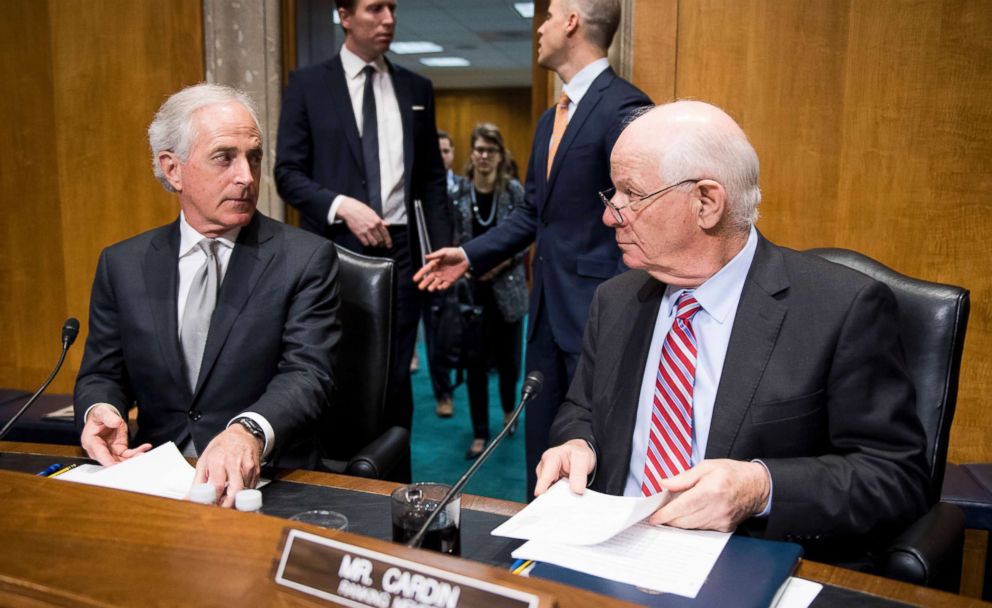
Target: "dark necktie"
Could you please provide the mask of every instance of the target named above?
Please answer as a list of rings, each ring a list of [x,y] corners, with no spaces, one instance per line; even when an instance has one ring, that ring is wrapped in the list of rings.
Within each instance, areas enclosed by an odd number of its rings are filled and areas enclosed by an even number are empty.
[[[365,81],[363,99],[363,130],[361,139],[366,178],[366,184],[368,197],[367,204],[381,217],[383,213],[382,207],[377,118],[377,112],[373,88],[373,82],[376,69],[368,64],[363,70],[365,74]]]

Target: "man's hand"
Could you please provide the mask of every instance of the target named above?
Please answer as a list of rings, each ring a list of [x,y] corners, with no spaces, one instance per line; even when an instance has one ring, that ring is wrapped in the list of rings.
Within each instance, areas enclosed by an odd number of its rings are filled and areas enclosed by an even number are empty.
[[[663,524],[686,529],[703,529],[731,532],[743,521],[761,512],[768,501],[771,482],[764,466],[756,462],[746,462],[724,459],[703,461],[694,467],[674,477],[660,481],[662,487],[678,495],[650,517],[649,524]]]
[[[426,255],[427,262],[413,277],[413,281],[417,283],[420,290],[424,290],[432,292],[446,289],[465,274],[469,267],[468,261],[463,254],[461,249],[456,247],[446,247]]]
[[[260,456],[261,448],[260,441],[239,424],[232,424],[224,431],[216,436],[208,445],[197,461],[194,484],[208,482],[214,486],[221,505],[225,507],[233,506],[236,493],[245,488],[254,488],[258,481],[260,473]]]
[[[392,242],[388,230],[388,226],[378,214],[367,205],[356,199],[349,197],[342,197],[341,203],[337,206],[335,217],[341,218],[349,229],[359,240],[363,246],[372,247],[392,247]]]
[[[563,477],[568,477],[570,488],[575,494],[583,494],[586,487],[589,474],[596,468],[596,455],[584,439],[574,439],[545,451],[539,463],[536,468],[537,478],[535,489],[535,496],[541,496],[554,482]]]
[[[98,404],[90,410],[81,434],[81,445],[90,457],[104,466],[110,466],[149,450],[152,446],[147,443],[132,449],[128,449],[128,430],[127,423],[113,406],[105,403]]]

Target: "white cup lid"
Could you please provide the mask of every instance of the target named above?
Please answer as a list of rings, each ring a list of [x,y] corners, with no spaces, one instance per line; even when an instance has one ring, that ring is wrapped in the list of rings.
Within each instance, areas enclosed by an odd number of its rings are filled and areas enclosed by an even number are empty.
[[[201,483],[193,486],[189,493],[189,501],[201,504],[214,504],[216,501],[216,492],[214,486],[209,483]]]
[[[262,494],[259,490],[253,489],[247,489],[239,491],[235,498],[235,506],[238,511],[256,511],[261,509],[262,505]]]

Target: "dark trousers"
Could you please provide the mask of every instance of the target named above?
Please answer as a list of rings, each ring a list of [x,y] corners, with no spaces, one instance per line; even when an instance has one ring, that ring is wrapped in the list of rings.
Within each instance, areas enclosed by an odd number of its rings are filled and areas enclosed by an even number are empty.
[[[474,282],[473,287],[474,303],[483,308],[483,327],[480,354],[467,369],[467,381],[470,409],[474,438],[489,439],[489,370],[495,367],[498,373],[501,407],[504,412],[511,412],[516,404],[516,387],[520,372],[520,360],[522,321],[507,323],[497,307],[491,282]]]
[[[444,292],[422,293],[422,315],[424,326],[424,336],[427,355],[427,362],[434,396],[436,401],[444,399],[451,399],[453,391],[451,375],[451,369],[441,364],[435,356],[435,341],[437,328],[434,327],[432,309],[435,305],[439,307],[445,296]]]
[[[413,271],[407,226],[391,226],[389,230],[393,247],[364,247],[362,252],[366,255],[391,258],[395,263],[394,270],[396,281],[392,351],[393,356],[390,362],[389,383],[387,392],[386,426],[400,426],[410,430],[412,423],[413,403],[410,365],[416,342],[417,325],[420,317],[421,303],[420,293],[412,279]],[[406,475],[400,475],[395,481],[409,480],[409,462],[406,462]]]
[[[544,376],[543,390],[526,406],[525,426],[527,481],[527,500],[532,499],[536,482],[536,468],[544,451],[548,448],[550,427],[566,394],[575,372],[579,355],[562,350],[554,338],[543,301],[538,307],[538,312],[530,321],[534,326],[527,344],[526,359],[526,368],[528,372],[536,370],[541,371]]]

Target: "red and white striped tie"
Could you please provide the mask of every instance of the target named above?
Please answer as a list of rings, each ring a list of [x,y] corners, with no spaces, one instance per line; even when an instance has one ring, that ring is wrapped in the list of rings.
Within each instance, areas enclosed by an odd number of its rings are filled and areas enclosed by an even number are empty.
[[[696,340],[691,323],[693,316],[702,308],[690,291],[684,291],[678,299],[676,318],[664,341],[656,380],[650,431],[642,485],[642,495],[649,496],[661,491],[660,480],[673,476],[690,468],[692,441],[693,407],[693,393],[697,352]]]

